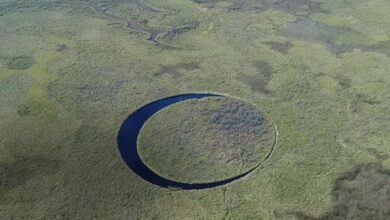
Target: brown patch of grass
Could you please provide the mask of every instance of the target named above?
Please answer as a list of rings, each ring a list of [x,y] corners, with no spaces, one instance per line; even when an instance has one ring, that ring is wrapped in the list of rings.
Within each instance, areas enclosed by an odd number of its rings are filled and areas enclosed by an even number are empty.
[[[91,102],[103,102],[108,103],[112,102],[116,95],[119,93],[123,86],[125,82],[124,80],[120,80],[107,84],[93,84],[83,85],[78,88],[79,89],[79,93],[77,95],[77,99],[79,103],[86,102],[86,101]]]
[[[298,19],[294,22],[283,28],[279,31],[280,35],[284,36],[291,39],[297,39],[316,42],[326,47],[329,51],[338,56],[343,53],[352,51],[356,48],[364,49],[365,48],[357,45],[342,43],[337,43],[337,38],[344,35],[354,35],[359,34],[352,30],[347,28],[330,26],[320,22],[312,20],[308,18],[301,18],[303,19]]]
[[[200,68],[200,63],[198,62],[192,62],[188,63],[180,63],[172,65],[161,65],[160,69],[161,70],[153,75],[155,76],[159,76],[164,74],[168,74],[173,76],[176,77],[180,76],[182,71],[191,71],[196,70]]]
[[[379,165],[361,165],[351,171],[346,173],[336,180],[332,192],[332,196],[333,206],[330,212],[321,217],[317,218],[309,216],[303,213],[289,213],[284,215],[294,215],[300,219],[307,220],[386,220],[390,219],[390,170],[385,170]],[[283,214],[276,212],[279,217],[283,216]]]
[[[231,4],[228,8],[233,11],[253,11],[258,12],[267,10],[271,9],[278,10],[283,12],[292,14],[297,15],[303,6],[307,6],[310,13],[316,12],[320,10],[319,3],[311,0],[268,0],[269,1],[263,0],[258,1],[248,0],[233,0]]]
[[[291,42],[280,43],[278,42],[267,42],[266,44],[270,46],[270,48],[283,54],[288,54],[288,53],[292,46]]]
[[[239,76],[239,80],[240,80],[249,86],[253,91],[261,93],[268,94],[271,92],[266,88],[267,84],[259,78],[258,77],[244,74],[242,74]]]
[[[24,55],[20,56],[12,57],[7,63],[7,68],[11,69],[20,70],[24,70],[30,68],[35,62],[34,58],[30,56]]]
[[[69,48],[67,46],[66,44],[58,44],[57,47],[56,52],[61,52]]]
[[[10,190],[26,183],[27,181],[35,176],[42,175],[54,174],[57,170],[59,166],[59,162],[55,160],[50,160],[45,158],[37,157],[24,157],[16,160],[11,163],[0,164],[0,203],[2,202],[3,198],[2,199],[3,194]]]
[[[352,88],[351,87],[351,79],[343,75],[338,75],[334,77],[338,82],[341,87],[341,88],[346,89]]]
[[[257,61],[253,62],[253,66],[256,68],[257,72],[262,79],[267,83],[269,82],[272,77],[274,70],[272,66],[268,63],[260,60],[261,61]]]
[[[385,160],[390,158],[389,154],[385,154],[380,152],[378,152],[378,150],[374,148],[367,148],[367,152],[373,155],[374,156],[379,160]]]
[[[266,88],[268,83],[271,79],[274,72],[274,70],[270,64],[264,61],[256,61],[251,64],[257,69],[257,74],[253,76],[252,75],[242,74],[239,76],[239,80],[240,80],[249,86],[253,91],[261,93],[268,94],[271,92]]]
[[[216,3],[217,3],[222,0],[191,0],[196,3],[203,4],[209,8],[215,7]]]
[[[224,103],[216,112],[212,113],[210,119],[211,123],[216,124],[219,129],[229,130],[235,133],[262,133],[261,125],[263,121],[263,118],[260,112],[253,108],[246,106],[243,103],[236,101],[229,103]]]

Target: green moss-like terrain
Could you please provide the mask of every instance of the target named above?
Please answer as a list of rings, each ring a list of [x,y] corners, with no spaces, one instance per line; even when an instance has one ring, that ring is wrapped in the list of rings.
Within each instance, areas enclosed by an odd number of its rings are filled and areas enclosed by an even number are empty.
[[[384,0],[126,0],[0,0],[0,219],[254,219],[259,220],[300,219],[376,219],[389,220],[390,148],[390,1]],[[278,132],[277,142],[270,158],[249,175],[226,186],[205,190],[176,190],[161,188],[145,181],[130,170],[119,156],[116,139],[121,124],[134,111],[145,104],[161,98],[190,92],[210,92],[239,98],[263,110],[273,120]]]
[[[138,141],[138,152],[144,163],[161,176],[180,182],[189,183],[203,183],[219,181],[237,176],[254,168],[264,161],[271,152],[275,142],[275,128],[270,119],[253,106],[231,98],[214,97],[197,100],[191,100],[168,107],[152,117],[142,129]]]

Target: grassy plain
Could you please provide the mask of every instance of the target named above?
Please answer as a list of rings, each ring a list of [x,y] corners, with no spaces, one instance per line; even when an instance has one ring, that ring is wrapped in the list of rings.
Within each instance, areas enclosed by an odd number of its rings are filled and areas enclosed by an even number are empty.
[[[25,1],[0,0],[0,219],[287,219],[367,219],[389,219],[390,148],[390,3],[386,0],[356,0],[352,1],[324,0],[258,0],[201,1],[177,0],[47,1],[43,0]],[[275,149],[270,158],[251,174],[230,185],[209,190],[189,191],[163,189],[147,183],[130,171],[120,158],[116,142],[117,133],[122,122],[130,113],[143,105],[159,98],[183,93],[204,91],[225,94],[246,100],[261,108],[274,120],[279,135]],[[381,203],[377,202],[379,190],[381,194]]]

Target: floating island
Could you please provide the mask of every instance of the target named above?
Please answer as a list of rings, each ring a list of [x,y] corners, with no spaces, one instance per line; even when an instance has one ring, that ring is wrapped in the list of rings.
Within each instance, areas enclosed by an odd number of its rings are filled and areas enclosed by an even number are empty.
[[[158,112],[149,119],[141,130],[138,142],[138,153],[145,164],[154,171],[165,178],[187,183],[204,183],[220,181],[234,177],[254,169],[269,156],[275,143],[275,128],[271,120],[259,109],[253,105],[237,99],[225,97],[209,97],[197,100],[188,100],[169,106]]]

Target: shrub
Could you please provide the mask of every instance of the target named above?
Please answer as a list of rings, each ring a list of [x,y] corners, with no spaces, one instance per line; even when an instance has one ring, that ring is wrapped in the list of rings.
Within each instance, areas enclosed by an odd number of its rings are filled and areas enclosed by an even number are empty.
[[[211,122],[218,125],[221,129],[230,130],[234,132],[241,132],[250,133],[261,132],[261,127],[259,126],[263,123],[263,118],[260,112],[255,109],[245,105],[239,102],[231,102],[227,103],[224,103],[220,109],[219,109],[211,115]]]

